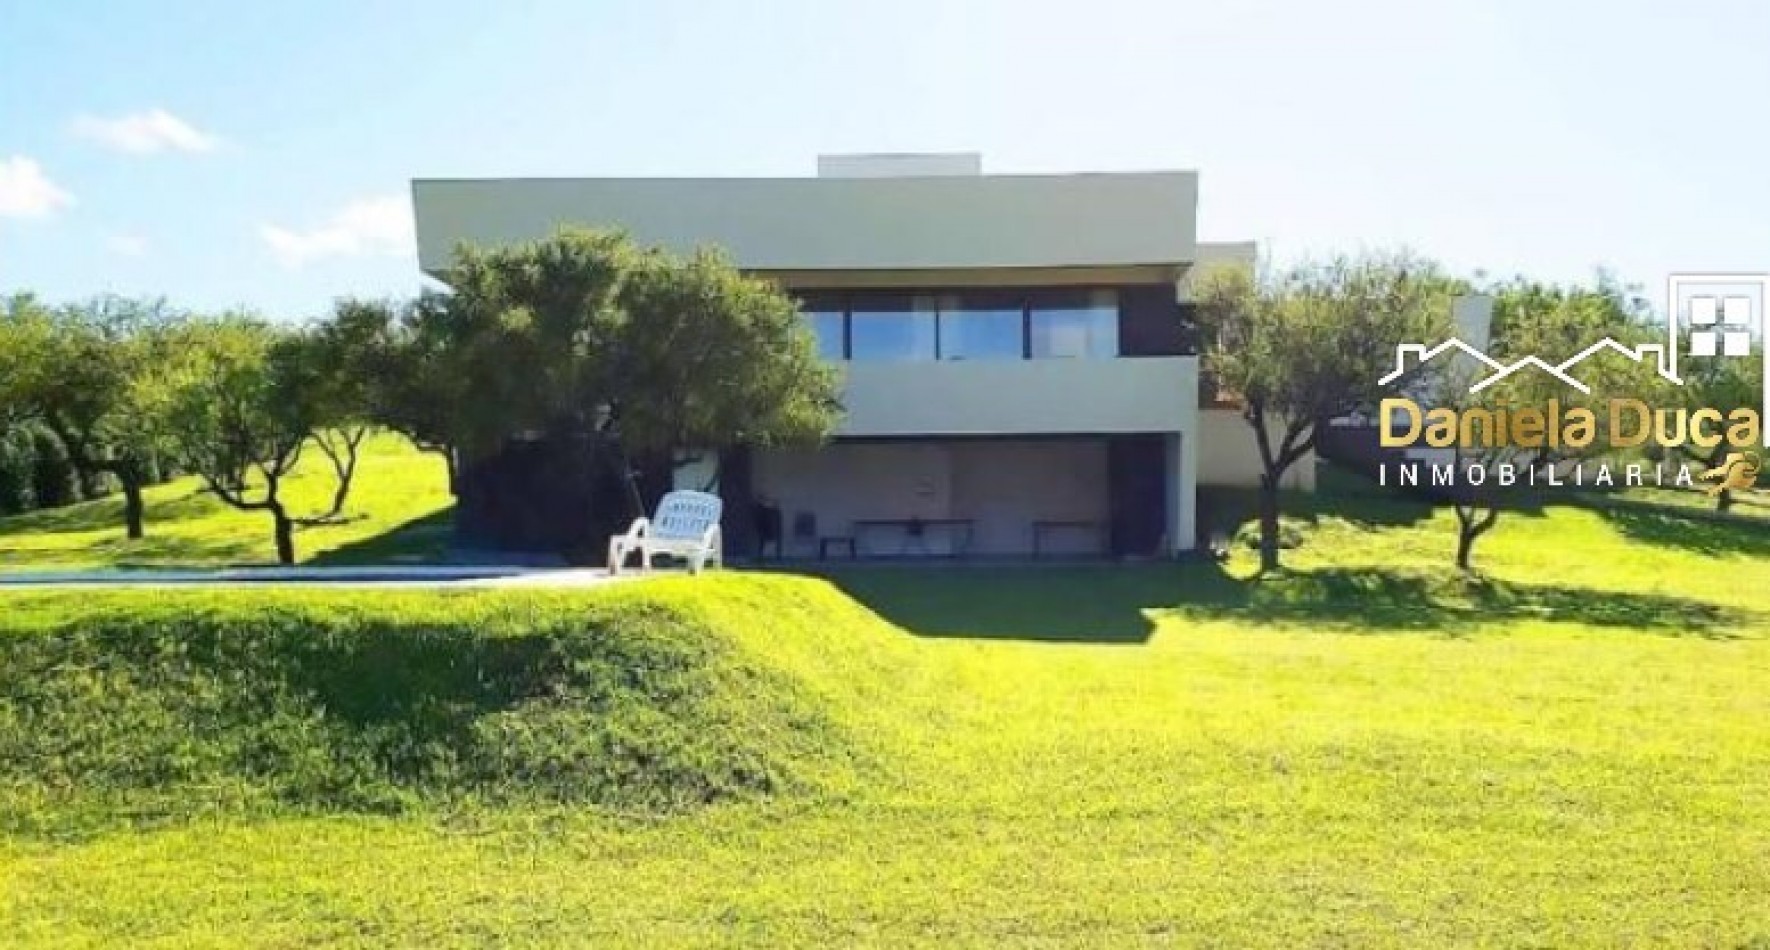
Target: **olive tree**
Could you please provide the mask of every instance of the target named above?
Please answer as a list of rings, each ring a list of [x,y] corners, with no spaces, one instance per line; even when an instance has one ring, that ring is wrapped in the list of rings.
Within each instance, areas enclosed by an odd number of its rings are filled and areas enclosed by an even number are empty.
[[[178,319],[163,302],[108,296],[53,310],[40,307],[23,308],[11,315],[12,365],[7,368],[5,401],[15,412],[35,418],[58,438],[75,470],[88,482],[101,475],[114,478],[124,497],[124,520],[127,537],[133,540],[145,536],[143,489],[156,480],[169,447],[165,423],[167,396],[162,368],[169,358],[170,334]]]
[[[704,249],[683,260],[652,252],[631,267],[617,300],[625,315],[608,354],[602,404],[607,407],[602,426],[625,453],[642,458],[674,461],[683,451],[715,451],[733,445],[767,446],[818,441],[831,429],[837,407],[832,372],[817,358],[796,304],[773,284],[742,275],[719,253]]]
[[[295,563],[294,529],[333,520],[344,508],[355,471],[355,451],[361,440],[360,419],[329,372],[332,342],[320,331],[292,331],[247,318],[233,317],[192,327],[185,340],[188,345],[173,388],[169,418],[183,458],[217,498],[240,511],[263,511],[271,517],[277,558],[282,565]],[[286,492],[288,482],[310,449],[327,456],[334,481],[328,504],[315,511],[297,512]]]
[[[335,365],[353,381],[365,418],[406,438],[418,450],[440,456],[446,463],[451,490],[458,479],[457,412],[469,404],[471,394],[454,360],[447,309],[449,295],[429,290],[417,298],[406,302],[350,299],[339,301],[327,329],[334,344]]]
[[[445,279],[452,293],[420,302],[395,340],[408,354],[391,362],[403,373],[407,406],[419,392],[429,401],[421,423],[415,411],[389,423],[473,455],[494,452],[509,437],[535,433],[583,437],[627,471],[629,486],[636,461],[675,461],[683,452],[817,440],[831,430],[838,410],[834,372],[821,364],[794,302],[774,283],[744,275],[714,251],[684,257],[636,247],[620,233],[566,229],[545,240],[495,249],[461,248]]]
[[[333,484],[329,508],[312,519],[317,523],[341,516],[355,481],[362,446],[375,427],[375,395],[385,367],[379,357],[384,351],[374,320],[361,318],[359,302],[339,301],[331,318],[283,340],[274,356],[288,364],[280,370],[288,377],[282,380],[285,398],[295,401],[312,426],[308,440],[328,465]]]
[[[1531,445],[1503,444],[1457,445],[1455,465],[1460,474],[1479,464],[1489,475],[1478,485],[1465,478],[1451,496],[1459,530],[1454,563],[1465,572],[1473,572],[1475,544],[1498,524],[1509,503],[1528,493],[1527,487],[1508,489],[1493,476],[1501,465],[1520,473],[1610,453],[1608,400],[1619,394],[1648,396],[1668,390],[1650,362],[1639,362],[1611,351],[1581,362],[1571,373],[1587,388],[1583,393],[1554,375],[1533,370],[1511,374],[1502,381],[1475,389],[1488,368],[1466,361],[1439,366],[1437,405],[1462,411],[1540,412],[1554,399],[1564,414],[1582,410],[1593,420],[1593,438],[1580,445],[1544,438]],[[1602,272],[1592,285],[1557,285],[1517,277],[1488,290],[1495,301],[1489,355],[1507,365],[1532,356],[1555,365],[1607,337],[1630,349],[1663,339],[1663,326],[1658,325],[1646,301]]]
[[[1239,268],[1221,268],[1202,275],[1195,290],[1208,372],[1225,394],[1237,402],[1255,440],[1261,464],[1258,492],[1261,568],[1264,573],[1279,569],[1279,487],[1286,472],[1313,452],[1318,428],[1329,420],[1375,404],[1382,395],[1378,380],[1393,367],[1397,343],[1434,341],[1448,334],[1451,286],[1430,263],[1399,255],[1344,259],[1259,276]]]

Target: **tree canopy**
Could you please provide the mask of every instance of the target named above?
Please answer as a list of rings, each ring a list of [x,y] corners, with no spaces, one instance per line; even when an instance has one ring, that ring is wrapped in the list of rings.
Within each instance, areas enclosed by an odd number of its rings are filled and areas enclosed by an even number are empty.
[[[410,436],[476,456],[495,452],[507,439],[529,435],[581,435],[623,459],[673,460],[681,452],[820,440],[833,426],[838,408],[834,372],[817,359],[814,340],[799,318],[796,303],[771,282],[744,275],[717,253],[705,250],[683,258],[655,249],[639,249],[620,233],[567,229],[543,241],[490,249],[461,248],[445,278],[451,293],[428,296],[401,312],[382,309],[390,387],[378,401]]]
[[[168,423],[183,460],[219,499],[238,509],[270,514],[280,563],[295,562],[294,528],[328,521],[342,512],[356,473],[357,452],[371,425],[362,383],[350,376],[349,343],[331,322],[315,328],[288,328],[237,315],[187,325],[187,355],[172,374]],[[335,482],[329,505],[318,511],[293,511],[283,491],[287,481],[308,451],[317,451],[327,458]]]
[[[55,309],[22,295],[0,300],[0,421],[8,460],[42,440],[10,424],[30,419],[83,475],[103,474],[124,488],[130,537],[142,535],[141,489],[172,461],[200,477],[227,504],[272,514],[281,559],[293,558],[293,527],[340,515],[355,475],[357,451],[373,426],[386,426],[448,459],[452,478],[460,457],[490,457],[513,441],[555,437],[586,446],[632,486],[635,466],[675,465],[691,452],[820,440],[835,423],[836,377],[820,360],[794,301],[771,282],[748,277],[712,250],[682,256],[636,246],[620,233],[568,229],[546,240],[491,249],[461,248],[445,279],[450,288],[406,301],[341,300],[326,318],[304,326],[237,315],[209,318],[174,313],[161,302],[106,297]],[[290,512],[280,488],[304,455],[324,458],[337,487],[325,511]],[[7,484],[21,480],[19,465],[8,462]]]
[[[1583,392],[1544,372],[1516,372],[1499,383],[1472,394],[1470,384],[1486,373],[1483,367],[1466,366],[1443,377],[1434,404],[1462,411],[1472,409],[1500,410],[1544,407],[1553,399],[1565,412],[1585,408],[1595,423],[1595,434],[1588,444],[1574,447],[1556,439],[1531,448],[1505,444],[1457,448],[1456,467],[1461,472],[1474,463],[1488,469],[1505,464],[1520,470],[1555,466],[1611,452],[1609,399],[1622,395],[1659,402],[1712,398],[1714,393],[1695,379],[1687,389],[1668,385],[1658,374],[1651,360],[1639,362],[1613,351],[1603,351],[1569,370],[1589,391]],[[1628,348],[1664,340],[1665,328],[1648,303],[1605,273],[1590,284],[1554,284],[1519,277],[1486,288],[1495,301],[1489,354],[1506,363],[1533,356],[1555,365],[1608,337]],[[1461,569],[1472,572],[1475,543],[1498,524],[1509,494],[1491,476],[1478,485],[1465,483],[1454,493],[1453,506],[1459,526],[1456,562]],[[1698,366],[1698,376],[1717,371],[1712,366]],[[1721,377],[1707,376],[1710,385],[1725,386]]]
[[[164,366],[177,357],[173,342],[181,318],[162,301],[106,296],[52,310],[16,297],[0,335],[0,354],[5,380],[0,400],[12,415],[37,419],[61,442],[72,465],[87,479],[103,474],[114,478],[125,496],[125,527],[130,539],[144,536],[142,489],[156,479],[170,447],[165,422],[168,396]]]
[[[1382,393],[1378,382],[1392,366],[1397,343],[1436,340],[1448,335],[1450,300],[1456,287],[1432,263],[1403,255],[1382,255],[1303,266],[1277,274],[1258,274],[1229,266],[1203,274],[1195,289],[1208,372],[1220,389],[1239,405],[1254,434],[1260,459],[1261,569],[1269,571],[1279,567],[1278,487],[1285,472],[1313,450],[1318,427],[1328,420],[1375,404]]]

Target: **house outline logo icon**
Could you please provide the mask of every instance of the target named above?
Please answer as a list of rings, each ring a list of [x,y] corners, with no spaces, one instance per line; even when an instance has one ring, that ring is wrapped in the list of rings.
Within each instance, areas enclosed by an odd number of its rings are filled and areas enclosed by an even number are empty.
[[[1382,385],[1388,385],[1408,372],[1408,354],[1416,356],[1416,366],[1429,362],[1440,354],[1453,349],[1470,356],[1494,371],[1469,385],[1470,393],[1482,391],[1522,369],[1534,367],[1555,377],[1583,394],[1590,394],[1589,386],[1570,375],[1571,369],[1598,352],[1611,349],[1639,362],[1653,354],[1659,374],[1676,384],[1683,385],[1676,371],[1675,324],[1671,330],[1675,342],[1643,344],[1631,349],[1610,337],[1605,337],[1558,364],[1552,364],[1535,355],[1526,356],[1508,364],[1496,360],[1480,350],[1454,337],[1429,348],[1422,344],[1405,343],[1396,345],[1396,367],[1378,381]]]
[[[1590,394],[1591,388],[1571,374],[1578,365],[1600,352],[1613,351],[1640,363],[1652,356],[1657,374],[1678,386],[1685,384],[1678,371],[1681,329],[1688,329],[1690,356],[1732,358],[1749,357],[1755,336],[1761,346],[1765,333],[1764,316],[1770,309],[1770,273],[1694,273],[1670,274],[1666,287],[1666,337],[1663,343],[1645,343],[1630,347],[1608,336],[1555,364],[1531,354],[1507,364],[1454,336],[1437,344],[1397,343],[1394,368],[1378,381],[1387,387],[1411,371],[1447,352],[1460,352],[1492,371],[1469,384],[1469,392],[1477,393],[1524,369],[1532,368],[1548,373],[1582,394]],[[1770,360],[1765,360],[1761,417],[1770,421]],[[1764,433],[1765,444],[1770,447],[1770,425]]]

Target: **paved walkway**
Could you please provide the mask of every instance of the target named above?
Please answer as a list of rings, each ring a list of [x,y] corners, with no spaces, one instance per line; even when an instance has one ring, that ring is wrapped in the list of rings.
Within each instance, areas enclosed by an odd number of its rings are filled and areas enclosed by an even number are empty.
[[[612,578],[605,570],[476,565],[472,566],[390,566],[325,568],[309,567],[278,567],[205,570],[155,569],[128,569],[0,572],[0,591],[44,588],[308,586],[345,587],[449,588],[519,587],[578,588],[632,580],[642,576],[634,572]]]

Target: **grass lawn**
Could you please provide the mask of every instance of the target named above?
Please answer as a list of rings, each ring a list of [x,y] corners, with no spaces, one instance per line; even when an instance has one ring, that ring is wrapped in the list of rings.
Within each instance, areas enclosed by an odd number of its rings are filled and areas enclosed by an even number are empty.
[[[195,699],[115,706],[127,734],[19,685],[10,693],[72,718],[0,723],[0,773],[15,810],[35,815],[0,837],[0,943],[23,946],[668,946],[1681,946],[1770,947],[1770,590],[1770,536],[1752,527],[1688,521],[1656,511],[1560,509],[1507,517],[1476,551],[1488,578],[1466,584],[1446,570],[1455,537],[1448,519],[1407,505],[1347,502],[1348,516],[1306,513],[1290,577],[1250,584],[1246,562],[1115,568],[855,568],[820,577],[732,572],[577,594],[388,595],[284,592],[14,596],[0,625],[0,675],[45,677],[67,696],[127,696],[161,676]],[[628,758],[706,765],[716,775],[746,760],[804,782],[736,781],[711,804],[658,808],[645,796],[583,801],[461,796],[461,776],[485,749],[454,743],[452,727],[507,713],[544,734],[537,711],[576,701],[578,685],[523,703],[462,706],[473,685],[435,646],[528,636],[532,628],[552,638],[519,655],[567,656],[559,671],[601,662],[606,650],[684,643],[694,648],[630,655],[634,677],[603,708]],[[365,691],[405,698],[353,716],[285,690],[290,755],[325,781],[271,787],[257,723],[217,724],[227,669],[191,678],[206,652],[128,648],[153,624],[269,611],[295,633],[228,656],[294,648],[306,623],[320,646],[287,663],[245,663],[246,676],[309,686],[317,668],[365,678]],[[192,757],[229,736],[251,738],[237,756],[177,787],[187,801],[219,803],[190,815],[141,812],[141,797],[103,798],[93,784],[166,784],[164,773],[70,780],[128,734],[159,742],[201,713]],[[665,749],[650,747],[641,699],[697,725]],[[605,769],[568,747],[497,775],[521,785],[537,766]],[[421,790],[402,807],[357,803],[338,788],[378,786]],[[22,761],[15,750],[64,731],[66,753]],[[602,631],[615,610],[644,620],[573,640],[566,617]],[[323,740],[361,771],[342,774],[314,765]],[[674,670],[720,701],[698,704],[656,671]],[[86,690],[100,654],[112,657],[110,692]],[[38,637],[80,642],[52,669]],[[386,764],[414,736],[425,768]],[[412,664],[442,679],[374,677]],[[81,641],[106,618],[135,619]],[[422,687],[442,705],[407,702]]]
[[[232,509],[204,489],[199,479],[187,476],[146,491],[146,538],[131,543],[124,535],[121,496],[0,519],[0,571],[82,567],[153,566],[209,566],[276,563],[270,515]],[[341,522],[297,529],[297,555],[303,562],[344,563],[400,557],[435,557],[447,543],[446,513],[451,503],[444,464],[437,455],[417,453],[404,439],[382,434],[366,443],[352,495]],[[311,452],[285,487],[293,512],[321,512],[330,499],[332,478],[323,459]]]
[[[1685,508],[1705,513],[1716,513],[1716,500],[1702,489],[1655,488],[1643,487],[1623,490],[1616,493],[1616,497],[1626,502],[1638,502],[1651,505]],[[1770,520],[1770,491],[1756,489],[1732,493],[1733,506],[1725,513],[1725,517]]]

